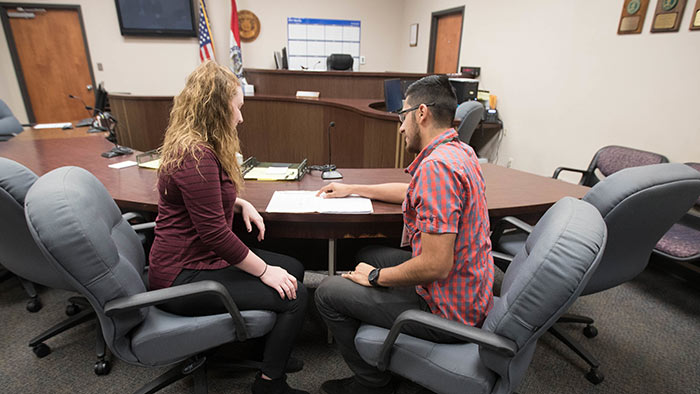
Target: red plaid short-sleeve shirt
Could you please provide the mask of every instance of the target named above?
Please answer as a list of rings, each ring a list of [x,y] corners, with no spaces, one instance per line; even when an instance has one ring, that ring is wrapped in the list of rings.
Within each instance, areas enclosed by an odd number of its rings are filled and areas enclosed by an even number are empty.
[[[421,253],[421,233],[456,233],[453,267],[447,278],[424,285],[415,286],[417,293],[425,299],[433,313],[448,319],[474,326],[481,325],[492,304],[492,290],[494,270],[489,235],[489,222],[484,182],[477,156],[470,146],[460,141],[454,129],[449,129],[438,136],[424,148],[406,170],[412,177],[403,206],[404,221],[414,257]]]

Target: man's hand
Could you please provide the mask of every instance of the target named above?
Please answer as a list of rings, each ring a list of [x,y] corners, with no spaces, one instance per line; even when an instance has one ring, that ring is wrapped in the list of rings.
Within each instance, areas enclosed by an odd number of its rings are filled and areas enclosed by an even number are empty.
[[[250,232],[252,231],[252,224],[255,224],[259,231],[257,238],[258,241],[262,241],[264,239],[265,229],[265,225],[263,219],[253,205],[247,201],[240,199],[239,203],[241,207],[241,215],[246,227],[247,231]]]
[[[323,198],[338,198],[345,197],[351,194],[351,185],[340,183],[331,183],[321,188],[317,193],[316,196],[321,196],[321,194]]]
[[[371,284],[369,283],[368,276],[371,271],[376,268],[364,262],[360,262],[355,268],[355,270],[342,275],[342,277],[350,280],[356,283],[367,287],[371,287]]]

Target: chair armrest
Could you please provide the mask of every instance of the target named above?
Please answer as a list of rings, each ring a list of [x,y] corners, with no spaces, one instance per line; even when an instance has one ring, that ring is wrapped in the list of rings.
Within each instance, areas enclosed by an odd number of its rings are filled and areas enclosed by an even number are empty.
[[[186,298],[197,295],[209,294],[218,296],[231,316],[236,330],[236,336],[239,341],[246,341],[248,334],[242,315],[225,287],[217,281],[205,280],[147,292],[120,298],[107,302],[104,307],[105,315],[110,317],[119,313],[161,304],[167,302]]]
[[[383,344],[380,354],[377,367],[380,371],[385,371],[389,364],[391,355],[391,350],[403,327],[408,324],[419,324],[450,335],[455,338],[463,341],[480,345],[510,357],[514,356],[518,349],[516,344],[511,340],[494,333],[476,327],[465,325],[461,323],[445,319],[428,312],[417,310],[407,310],[400,314],[395,321],[390,331]]]
[[[145,219],[143,215],[139,213],[135,212],[127,212],[122,214],[123,219],[127,221],[127,222],[132,220],[134,219],[138,219],[141,221],[145,221]]]
[[[141,232],[147,230],[151,230],[155,228],[156,223],[154,222],[145,222],[147,223],[142,223],[131,225],[132,229],[137,232]]]
[[[497,221],[493,228],[491,236],[491,242],[493,246],[497,245],[501,237],[507,229],[516,228],[520,230],[529,234],[532,232],[533,227],[525,222],[515,217],[511,216],[506,216]]]
[[[556,168],[551,178],[558,179],[559,174],[563,171],[575,172],[583,174],[582,175],[581,180],[583,180],[583,177],[590,171],[578,169],[566,167],[560,167]]]

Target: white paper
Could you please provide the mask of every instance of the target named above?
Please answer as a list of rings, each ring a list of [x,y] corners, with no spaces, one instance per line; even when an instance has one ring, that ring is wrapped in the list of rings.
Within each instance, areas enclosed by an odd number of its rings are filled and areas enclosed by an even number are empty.
[[[314,212],[323,213],[365,214],[373,212],[372,204],[370,199],[357,196],[351,196],[343,198],[324,198],[316,196],[317,191],[275,191],[266,209],[266,212],[273,213],[312,213]]]
[[[137,162],[128,160],[129,161],[125,161],[108,165],[108,167],[116,169],[120,169],[129,167],[137,165]]]
[[[53,123],[35,124],[32,129],[43,129],[56,128],[60,128],[69,126],[73,126],[71,122],[65,122],[61,123]]]
[[[343,26],[343,41],[355,41],[359,42],[360,40],[360,28],[355,26]]]
[[[287,166],[284,167],[280,166],[276,167],[272,166],[274,167],[268,167],[266,171],[267,174],[286,174],[288,170],[289,167]]]

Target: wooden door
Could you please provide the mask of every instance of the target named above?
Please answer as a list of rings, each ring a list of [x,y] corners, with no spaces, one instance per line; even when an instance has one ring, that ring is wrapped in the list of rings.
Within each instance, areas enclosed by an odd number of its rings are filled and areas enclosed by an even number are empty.
[[[49,5],[42,5],[38,7],[25,5],[20,11],[15,7],[3,6],[2,16],[16,71],[30,123],[48,123],[72,121],[87,117],[89,113],[79,101],[68,97],[69,94],[82,98],[87,105],[94,106],[93,79],[79,7],[56,8]]]
[[[461,39],[463,20],[463,7],[434,13],[431,26],[431,37],[428,72],[439,74],[450,73],[456,73],[458,70],[459,54],[461,45]]]

